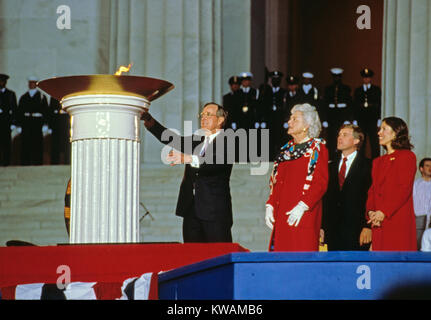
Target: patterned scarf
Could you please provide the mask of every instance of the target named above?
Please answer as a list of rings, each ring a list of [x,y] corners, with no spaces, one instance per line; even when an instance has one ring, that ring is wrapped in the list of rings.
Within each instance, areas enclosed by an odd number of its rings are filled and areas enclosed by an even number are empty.
[[[274,165],[272,173],[270,179],[270,194],[272,194],[275,185],[277,180],[278,166],[281,163],[285,161],[290,161],[298,159],[304,156],[309,158],[307,174],[304,184],[303,190],[303,194],[309,189],[317,162],[319,155],[320,149],[320,145],[326,143],[323,139],[315,138],[301,144],[295,144],[293,140],[291,140],[285,145],[281,148],[280,153],[276,159]]]

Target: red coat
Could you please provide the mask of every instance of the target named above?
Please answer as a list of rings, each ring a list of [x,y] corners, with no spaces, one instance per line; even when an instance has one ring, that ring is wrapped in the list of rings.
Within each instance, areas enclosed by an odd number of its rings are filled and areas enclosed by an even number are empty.
[[[372,251],[417,251],[416,232],[416,227],[412,196],[414,180],[416,171],[416,158],[414,153],[408,150],[397,150],[391,154],[387,154],[377,158],[373,161],[372,176],[372,185],[369,190],[367,204],[367,212],[379,210],[385,214],[385,218],[382,223],[381,227],[376,227],[372,228]]]
[[[319,247],[319,234],[321,225],[322,207],[322,198],[327,189],[328,179],[328,152],[325,145],[321,143],[319,154],[314,172],[313,179],[308,190],[304,191],[304,184],[306,180],[309,158],[304,156],[295,160],[281,162],[278,167],[277,180],[266,204],[271,204],[274,208],[274,214],[275,222],[273,231],[271,237],[274,246],[273,251],[318,251]],[[310,209],[305,212],[297,226],[289,226],[287,222],[288,217],[286,213],[295,207],[299,201],[303,201]]]

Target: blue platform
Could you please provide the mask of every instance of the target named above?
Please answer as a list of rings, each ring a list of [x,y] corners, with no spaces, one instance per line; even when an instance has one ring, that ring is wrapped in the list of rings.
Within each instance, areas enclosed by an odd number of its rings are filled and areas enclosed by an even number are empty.
[[[431,253],[415,252],[305,252],[289,253],[257,252],[255,253],[233,253],[203,261],[166,272],[159,275],[159,299],[176,300],[202,300],[206,299],[223,300],[351,300],[390,299],[431,299]]]

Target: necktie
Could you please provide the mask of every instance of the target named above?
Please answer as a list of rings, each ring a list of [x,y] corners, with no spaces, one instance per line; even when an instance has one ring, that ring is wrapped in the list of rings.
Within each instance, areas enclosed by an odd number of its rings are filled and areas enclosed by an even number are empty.
[[[209,136],[205,137],[205,140],[204,145],[200,152],[200,155],[201,157],[205,155],[206,148],[208,147],[209,141],[209,137],[207,137]]]
[[[339,174],[339,183],[340,189],[341,189],[344,183],[346,171],[346,165],[347,157],[344,157],[343,160],[343,162],[340,169]]]

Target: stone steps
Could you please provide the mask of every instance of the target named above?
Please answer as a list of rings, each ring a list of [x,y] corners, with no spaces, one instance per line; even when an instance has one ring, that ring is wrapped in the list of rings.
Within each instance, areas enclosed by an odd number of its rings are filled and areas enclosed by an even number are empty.
[[[21,240],[31,242],[38,245],[52,245],[69,242],[64,222],[64,198],[67,182],[70,175],[70,166],[35,166],[33,167],[0,167],[0,246],[4,246],[7,240]],[[183,176],[184,166],[171,167],[160,164],[142,164],[140,176],[140,200],[150,212],[154,220],[147,216],[140,223],[140,242],[182,242],[182,219],[174,215],[175,211],[179,187]],[[263,176],[255,176],[250,174],[250,165],[235,165],[231,176],[231,187],[234,221],[232,232],[234,241],[253,251],[266,251],[270,233],[264,222],[264,206],[268,193],[269,172]],[[140,216],[145,213],[144,208],[140,208]]]

